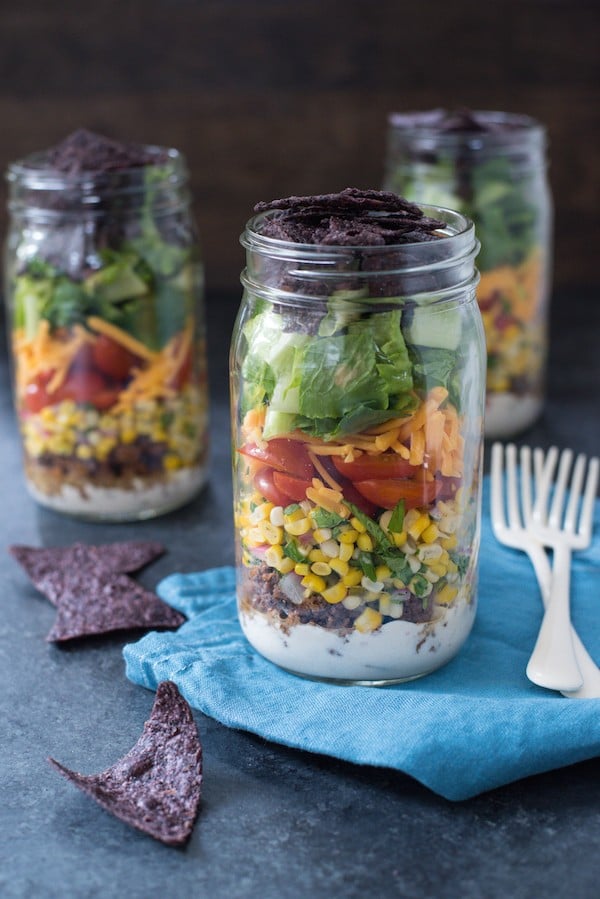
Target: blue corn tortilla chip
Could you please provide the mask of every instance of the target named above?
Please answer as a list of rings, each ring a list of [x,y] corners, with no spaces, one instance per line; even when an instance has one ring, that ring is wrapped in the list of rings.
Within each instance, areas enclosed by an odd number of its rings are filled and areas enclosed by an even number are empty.
[[[165,681],[159,684],[151,714],[138,741],[126,755],[108,769],[98,774],[84,775],[70,770],[52,758],[48,761],[59,773],[98,803],[103,808],[127,824],[170,846],[181,846],[189,839],[196,820],[201,796],[202,774],[202,748],[190,707],[173,682]]]
[[[130,541],[96,546],[77,543],[67,547],[40,548],[14,545],[8,550],[24,569],[37,589],[57,607],[57,617],[46,639],[51,642],[61,642],[123,630],[165,627],[177,627],[186,620],[183,616],[128,576],[162,554],[165,548],[153,541],[141,542]]]

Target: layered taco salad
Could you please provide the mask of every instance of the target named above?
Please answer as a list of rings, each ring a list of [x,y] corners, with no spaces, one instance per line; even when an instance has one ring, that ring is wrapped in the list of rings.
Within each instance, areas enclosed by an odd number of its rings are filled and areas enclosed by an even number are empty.
[[[390,140],[386,185],[423,204],[433,203],[459,211],[473,220],[482,247],[476,262],[481,274],[477,294],[486,333],[488,360],[487,380],[488,400],[486,428],[493,436],[513,433],[531,422],[541,407],[547,342],[546,311],[548,284],[550,205],[546,186],[542,128],[527,117],[463,110],[453,112],[440,109],[421,113],[395,114],[390,117]]]
[[[339,194],[261,203],[251,226],[276,245],[275,258],[285,242],[357,248],[352,266],[360,277],[339,275],[331,293],[299,273],[282,277],[275,301],[254,293],[249,280],[233,349],[234,469],[239,572],[238,594],[241,623],[251,643],[269,659],[295,673],[337,680],[391,681],[414,677],[438,667],[454,655],[468,634],[473,621],[483,377],[483,349],[478,350],[480,319],[455,303],[434,309],[393,293],[398,284],[377,272],[369,285],[368,270],[378,265],[365,248],[420,244],[444,239],[444,222],[425,217],[419,208],[390,193],[349,189]],[[285,302],[285,290],[292,290],[292,302]]]
[[[23,161],[12,169],[13,229],[7,264],[7,289],[11,318],[15,398],[23,442],[27,485],[38,500],[59,510],[92,517],[125,518],[154,514],[187,500],[204,481],[207,409],[203,326],[197,302],[202,290],[202,274],[194,238],[178,205],[175,213],[167,202],[174,171],[170,151],[125,145],[85,132],[77,132],[52,150]],[[59,180],[62,190],[42,190],[41,208],[22,208],[19,190],[31,173]],[[99,195],[91,211],[86,210],[81,195],[88,177]]]

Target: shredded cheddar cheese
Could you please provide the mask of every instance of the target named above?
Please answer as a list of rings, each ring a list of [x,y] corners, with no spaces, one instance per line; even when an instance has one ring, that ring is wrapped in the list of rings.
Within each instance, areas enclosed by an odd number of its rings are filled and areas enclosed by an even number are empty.
[[[62,385],[77,354],[86,345],[93,344],[95,338],[79,325],[75,325],[67,335],[56,336],[51,334],[49,322],[45,319],[40,322],[38,330],[34,337],[28,339],[21,328],[13,334],[13,343],[16,362],[16,374],[17,390],[20,392],[24,390],[27,383],[43,372],[53,373],[46,387],[48,394],[52,394]]]
[[[87,320],[88,326],[94,331],[110,338],[133,354],[147,361],[152,362],[156,359],[157,354],[148,349],[145,345],[120,328],[109,322],[96,316],[90,316]]]
[[[462,476],[464,440],[461,436],[457,411],[451,404],[447,403],[448,391],[439,385],[431,389],[425,399],[412,415],[393,419],[359,434],[347,435],[327,442],[297,430],[278,436],[304,443],[312,462],[323,481],[334,490],[339,490],[339,486],[319,461],[319,456],[338,456],[350,463],[364,454],[378,455],[391,450],[416,467],[424,467],[431,473],[440,472],[445,476],[456,477]],[[246,413],[242,426],[244,438],[262,446],[266,444],[262,436],[266,410],[262,407]]]
[[[120,394],[115,408],[116,412],[129,410],[136,404],[143,401],[176,396],[178,391],[174,385],[174,381],[179,372],[191,345],[192,333],[192,321],[187,324],[185,331],[175,335],[158,353],[153,354],[152,361],[143,368],[136,368],[132,379],[127,386]]]

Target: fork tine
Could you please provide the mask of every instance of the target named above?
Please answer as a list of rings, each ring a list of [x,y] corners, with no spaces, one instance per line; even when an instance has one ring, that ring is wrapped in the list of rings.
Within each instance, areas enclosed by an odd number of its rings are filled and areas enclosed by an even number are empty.
[[[497,442],[492,445],[491,460],[491,511],[492,527],[497,537],[500,531],[506,528],[506,522],[504,509],[503,490],[503,445]]]
[[[545,457],[541,449],[534,450],[534,458],[536,462],[536,468],[539,472],[539,478],[537,484],[537,493],[532,515],[534,521],[542,524],[546,524],[548,501],[558,457],[558,449],[553,446],[549,450]]]
[[[588,541],[591,539],[591,535],[596,494],[597,490],[600,471],[600,461],[597,456],[590,460],[581,511],[578,533]]]
[[[586,464],[586,458],[584,454],[579,454],[576,460],[571,481],[570,490],[570,496],[564,520],[564,526],[565,530],[571,533],[575,532],[577,516]]]
[[[567,484],[573,456],[571,449],[566,449],[561,453],[557,479],[548,520],[548,524],[552,527],[560,528],[561,526]]]
[[[533,504],[532,481],[531,467],[532,455],[530,447],[524,444],[520,451],[521,475],[521,499],[524,521],[526,525],[531,520]]]
[[[518,528],[522,527],[518,492],[517,457],[516,446],[511,443],[506,446],[506,465],[507,487],[508,513],[509,527]]]

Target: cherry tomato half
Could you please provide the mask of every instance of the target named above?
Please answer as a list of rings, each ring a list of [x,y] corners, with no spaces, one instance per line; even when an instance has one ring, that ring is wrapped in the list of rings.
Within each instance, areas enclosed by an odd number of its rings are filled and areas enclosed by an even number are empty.
[[[406,509],[430,505],[435,499],[442,489],[442,481],[435,480],[430,482],[407,479],[390,479],[386,480],[369,479],[353,483],[356,488],[367,499],[379,507],[392,510],[400,500],[404,500]]]
[[[310,480],[314,473],[314,469],[305,446],[302,442],[286,438],[274,438],[269,440],[264,448],[253,444],[246,444],[240,448],[239,452],[245,455],[264,463],[268,467],[290,474],[305,480]]]
[[[47,392],[46,387],[53,375],[53,371],[42,372],[35,376],[33,380],[27,384],[24,393],[23,402],[26,409],[33,414],[37,413],[46,406],[54,402],[52,398]]]
[[[303,502],[306,498],[306,490],[312,486],[311,480],[306,481],[289,474],[275,470],[273,473],[273,483],[277,489],[288,496],[290,501],[297,502]]]
[[[253,481],[256,488],[266,499],[276,505],[285,507],[290,504],[290,498],[275,486],[273,477],[275,473],[272,469],[267,468],[263,468],[255,474]]]
[[[353,482],[371,479],[400,478],[410,478],[415,476],[419,469],[400,457],[397,453],[392,452],[379,455],[363,454],[353,461],[346,462],[339,457],[334,457],[333,462],[338,472]]]
[[[92,362],[96,369],[103,374],[120,381],[125,380],[129,375],[133,366],[140,362],[139,358],[106,335],[101,334],[97,338],[92,348]]]
[[[89,403],[101,411],[110,408],[116,401],[119,391],[108,383],[99,373],[92,370],[85,371],[81,370],[70,372],[64,382],[51,396],[52,403],[58,403],[64,400],[71,400],[77,403]]]

